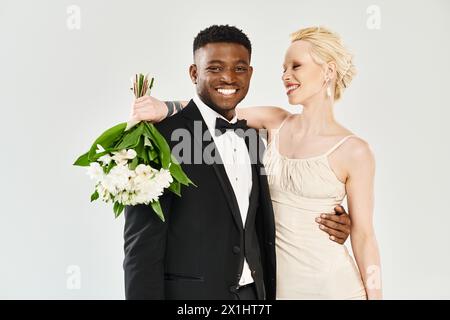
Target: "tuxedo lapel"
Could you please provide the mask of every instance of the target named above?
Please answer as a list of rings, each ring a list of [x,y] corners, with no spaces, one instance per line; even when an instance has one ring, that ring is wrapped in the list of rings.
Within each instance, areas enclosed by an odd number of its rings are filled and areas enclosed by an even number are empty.
[[[224,165],[213,139],[209,141],[203,138],[206,131],[208,131],[207,126],[200,112],[192,99],[187,106],[183,110],[182,114],[187,120],[186,125],[197,145],[201,146],[202,154],[201,163],[204,163],[203,155],[206,147],[212,144],[216,157],[209,162],[213,167],[220,185],[222,188],[224,196],[225,196],[234,220],[240,231],[243,232],[243,225],[237,201],[232,187],[226,172]]]

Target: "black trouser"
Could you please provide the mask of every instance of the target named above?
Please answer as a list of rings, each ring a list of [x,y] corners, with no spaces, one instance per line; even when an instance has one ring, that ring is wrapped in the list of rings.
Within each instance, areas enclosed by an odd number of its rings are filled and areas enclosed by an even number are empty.
[[[235,294],[236,298],[234,299],[239,300],[257,300],[256,288],[254,283],[253,283],[246,285],[239,288]]]

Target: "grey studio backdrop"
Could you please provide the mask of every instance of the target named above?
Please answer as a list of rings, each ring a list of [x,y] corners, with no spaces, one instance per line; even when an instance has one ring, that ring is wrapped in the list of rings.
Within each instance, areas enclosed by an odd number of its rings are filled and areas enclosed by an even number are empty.
[[[249,94],[242,105],[277,105],[299,113],[302,108],[289,106],[280,80],[284,53],[289,43],[289,34],[302,27],[324,25],[338,32],[354,54],[358,74],[336,107],[337,119],[371,144],[377,159],[375,223],[382,261],[385,299],[450,299],[450,236],[449,183],[450,179],[449,120],[450,24],[450,2],[444,0],[422,1],[349,1],[236,1],[16,1],[0,0],[0,97],[2,150],[0,160],[1,180],[0,299],[123,299],[123,216],[115,220],[110,204],[88,201],[94,186],[82,168],[72,166],[73,162],[103,130],[128,118],[132,101],[129,78],[136,72],[150,72],[156,79],[153,94],[162,99],[187,99],[192,96],[193,87],[188,76],[188,67],[192,60],[192,41],[198,31],[212,24],[229,24],[239,26],[249,35],[254,47],[252,63],[255,69]]]

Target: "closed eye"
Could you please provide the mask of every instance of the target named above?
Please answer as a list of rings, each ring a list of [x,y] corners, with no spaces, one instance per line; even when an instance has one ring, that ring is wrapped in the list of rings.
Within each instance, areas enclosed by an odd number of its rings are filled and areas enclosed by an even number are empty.
[[[222,67],[216,66],[210,66],[212,67],[207,67],[207,70],[210,71],[215,72],[219,72],[221,68]]]

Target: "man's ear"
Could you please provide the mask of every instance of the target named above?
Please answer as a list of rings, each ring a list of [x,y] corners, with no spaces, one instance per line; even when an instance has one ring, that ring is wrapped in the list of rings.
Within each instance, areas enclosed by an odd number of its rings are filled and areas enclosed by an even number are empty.
[[[251,79],[253,72],[253,67],[251,66],[249,66],[250,79]]]
[[[192,83],[197,84],[197,68],[196,64],[191,64],[189,68],[189,72]]]

